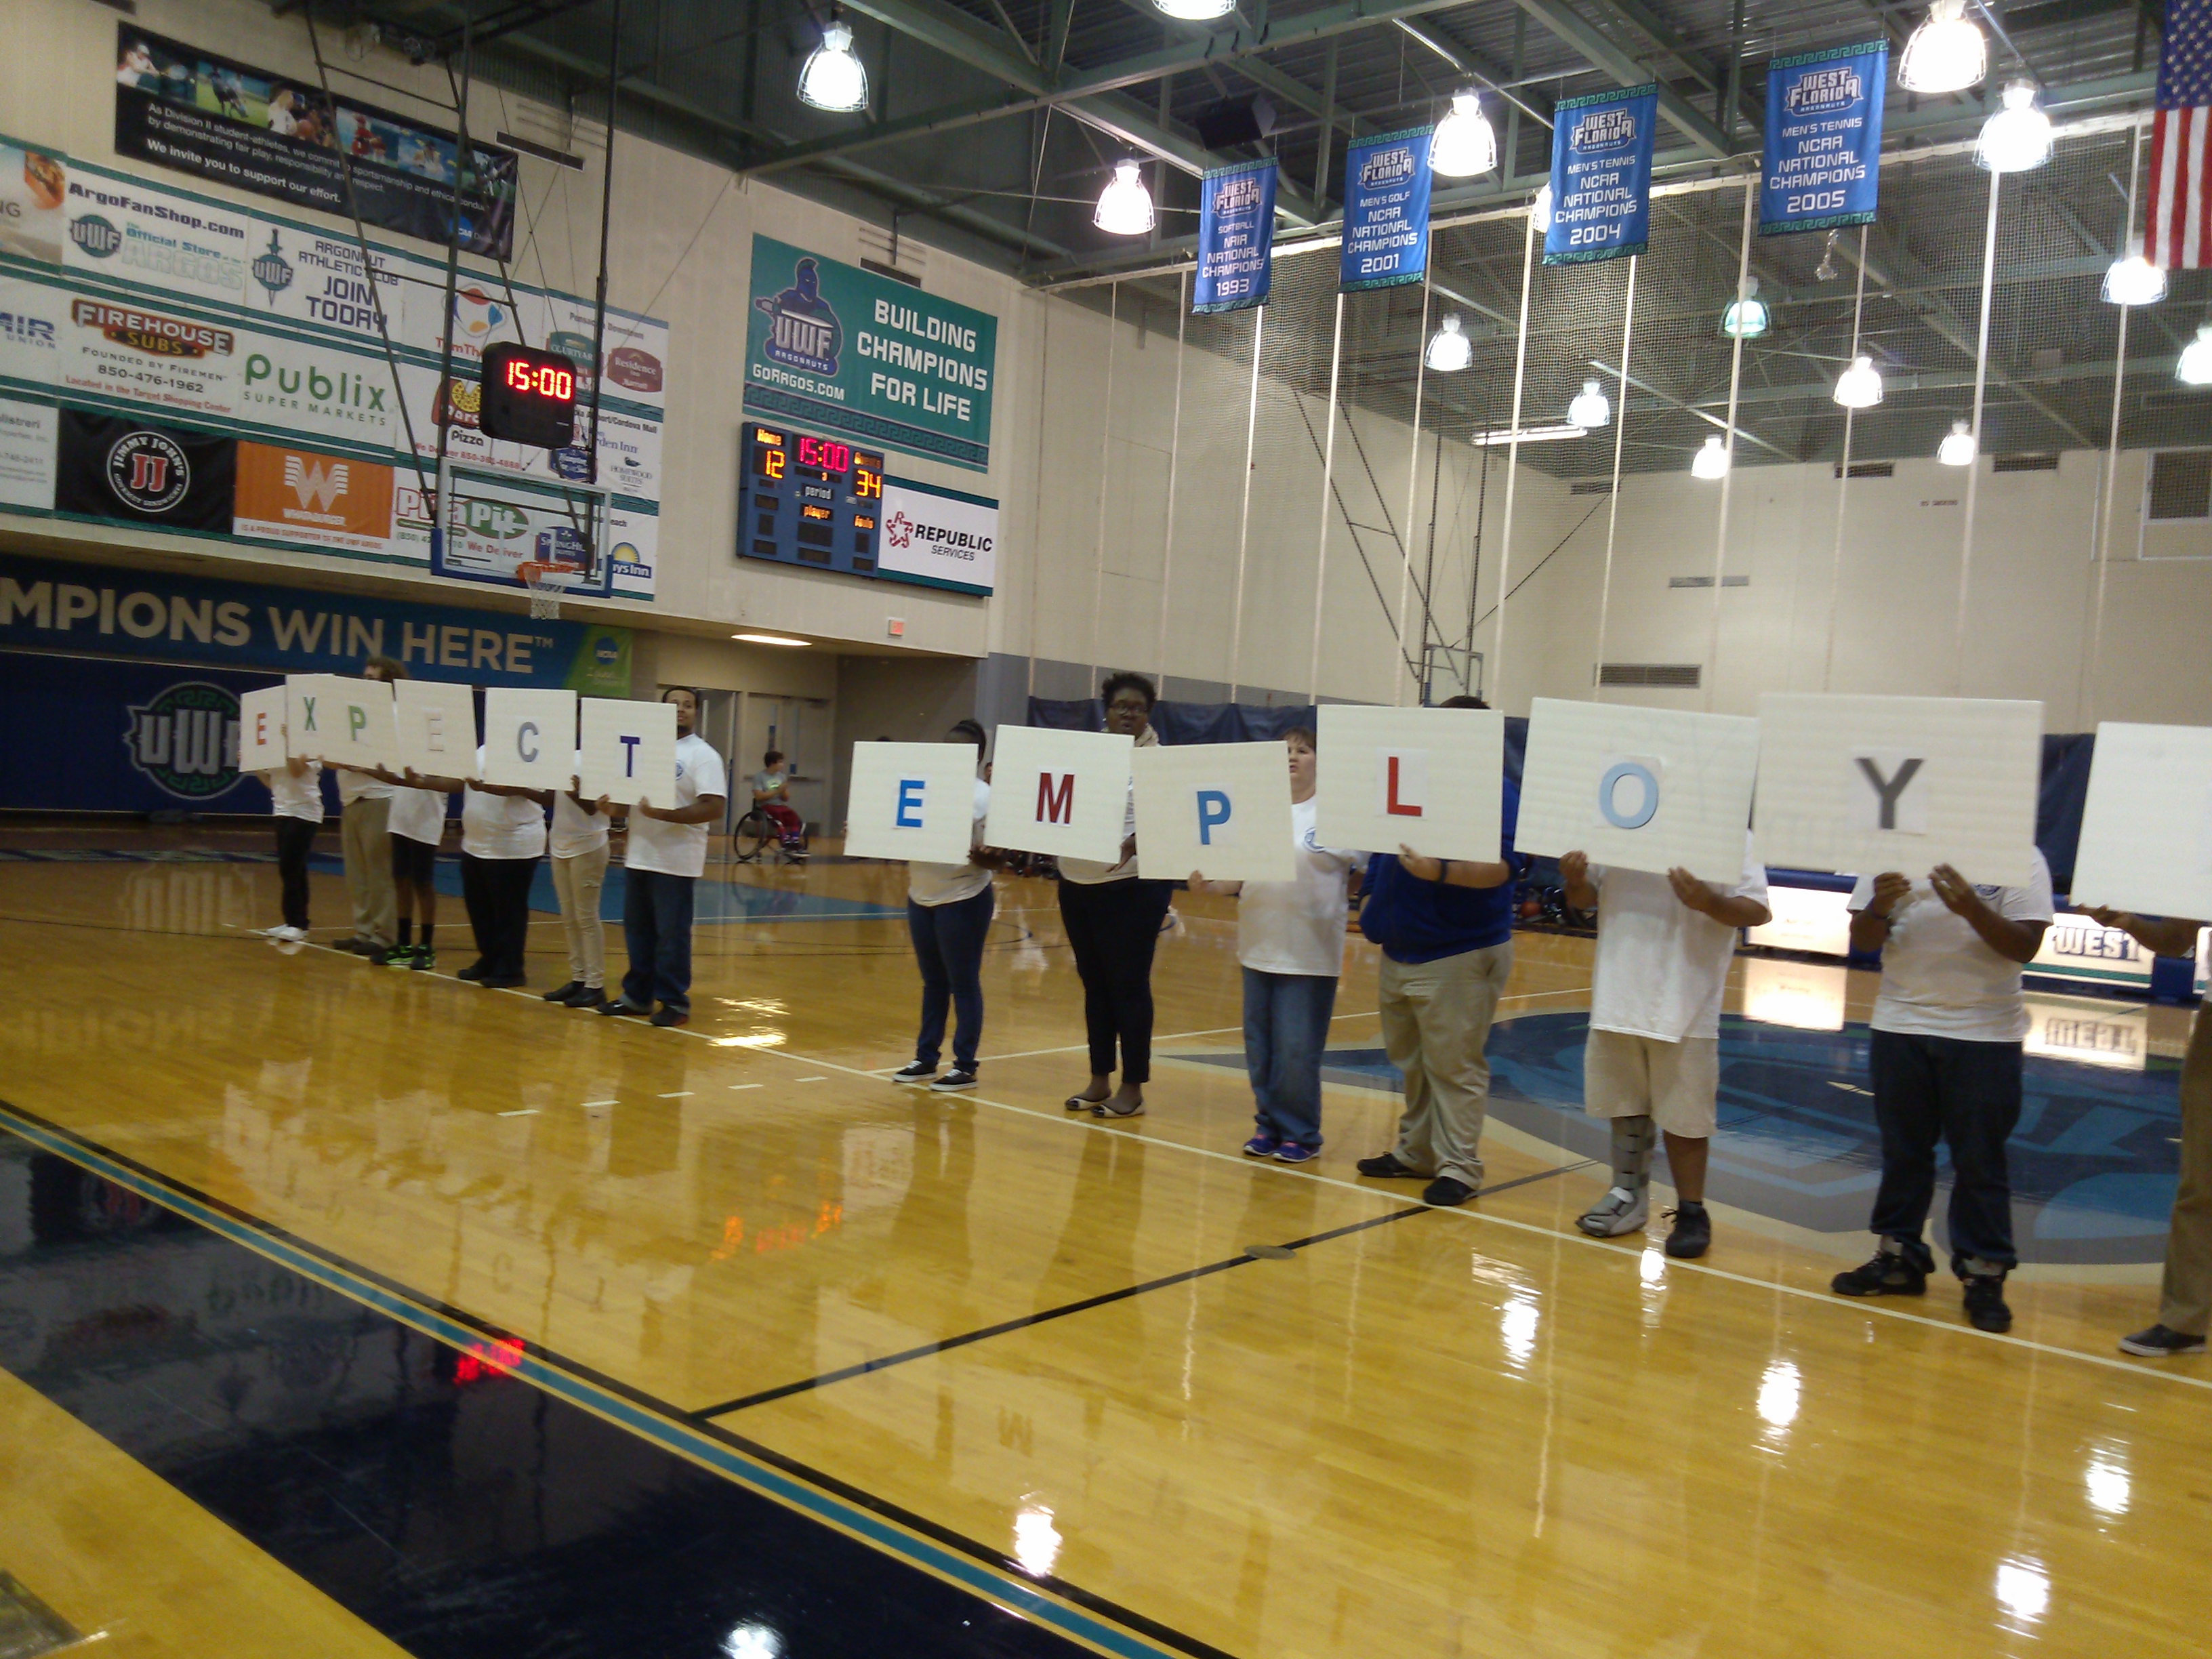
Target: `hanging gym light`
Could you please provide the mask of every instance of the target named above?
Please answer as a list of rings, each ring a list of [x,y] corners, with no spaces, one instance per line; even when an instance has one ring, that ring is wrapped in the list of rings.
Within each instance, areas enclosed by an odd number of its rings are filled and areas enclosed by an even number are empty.
[[[2048,114],[2035,105],[2035,88],[2027,81],[2016,81],[2003,89],[2002,108],[1987,118],[1978,138],[1976,161],[1987,170],[2001,174],[2024,172],[2044,166],[2051,157],[2053,142],[2052,125]]]
[[[2200,325],[2197,336],[2181,352],[2176,368],[2176,379],[2181,384],[2192,386],[2212,385],[2212,321]]]
[[[1540,235],[1548,233],[1552,221],[1553,200],[1551,185],[1548,181],[1540,187],[1530,204],[1530,214],[1535,231]]]
[[[1425,364],[1428,370],[1437,373],[1454,373],[1466,369],[1471,362],[1472,350],[1471,343],[1462,331],[1462,319],[1456,314],[1447,314],[1429,343],[1425,353]]]
[[[1987,73],[1987,42],[1979,27],[1965,18],[1965,0],[1936,0],[1928,15],[1909,39],[1898,67],[1899,85],[1907,91],[1927,94],[1958,91],[1979,84]]]
[[[1235,9],[1236,0],[1152,0],[1155,9],[1168,17],[1182,21],[1204,21],[1222,16]]]
[[[1954,420],[1950,432],[1939,445],[1937,459],[1942,465],[1954,467],[1969,466],[1976,458],[1978,445],[1967,419],[1962,417]]]
[[[1729,301],[1722,315],[1719,331],[1723,337],[1734,338],[1753,338],[1764,334],[1769,326],[1769,309],[1765,302],[1758,299],[1759,279],[1753,275],[1747,279],[1744,299]]]
[[[1874,367],[1870,356],[1862,355],[1854,358],[1850,365],[1839,377],[1832,393],[1834,401],[1842,407],[1852,410],[1863,410],[1881,404],[1884,392],[1882,376]]]
[[[1704,480],[1717,480],[1726,475],[1730,467],[1730,457],[1720,434],[1706,436],[1703,447],[1693,457],[1691,470],[1695,477]]]
[[[866,70],[852,50],[854,36],[851,30],[834,11],[831,21],[823,29],[821,43],[802,66],[797,93],[802,103],[832,112],[853,112],[865,110],[869,100]]]
[[[1140,164],[1134,160],[1125,159],[1115,163],[1114,175],[1102,192],[1094,216],[1094,225],[1112,235],[1136,235],[1149,233],[1156,223],[1152,200],[1140,177]]]
[[[1609,423],[1611,417],[1610,404],[1596,379],[1584,380],[1581,393],[1571,401],[1567,413],[1568,422],[1586,431],[1603,428]]]
[[[2126,253],[2109,268],[2103,281],[2101,295],[2105,302],[2128,307],[2144,307],[2157,303],[2166,296],[2168,285],[2166,270],[2149,263],[2144,253],[2144,239],[2139,235],[2130,237]]]
[[[1451,109],[1438,124],[1432,135],[1430,156],[1431,172],[1447,178],[1466,178],[1488,173],[1497,168],[1498,151],[1495,132],[1475,94],[1465,91],[1454,94]]]

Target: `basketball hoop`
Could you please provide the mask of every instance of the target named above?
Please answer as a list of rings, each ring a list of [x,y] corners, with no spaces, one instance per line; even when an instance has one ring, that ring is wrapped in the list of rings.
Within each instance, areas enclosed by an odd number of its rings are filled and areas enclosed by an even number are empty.
[[[532,560],[520,562],[516,568],[517,576],[529,592],[529,615],[534,620],[555,620],[560,617],[560,587],[556,580],[565,568],[553,563]]]

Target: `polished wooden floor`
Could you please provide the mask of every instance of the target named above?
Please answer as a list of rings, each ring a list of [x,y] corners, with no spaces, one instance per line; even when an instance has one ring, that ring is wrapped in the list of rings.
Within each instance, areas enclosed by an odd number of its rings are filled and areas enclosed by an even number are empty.
[[[1906,1308],[1839,1302],[1825,1280],[1867,1243],[1723,1209],[1708,1261],[1673,1264],[1643,1239],[1596,1243],[1571,1228],[1600,1180],[1537,1138],[1495,1124],[1485,1145],[1492,1193],[1468,1209],[1403,1216],[1411,1189],[1359,1181],[1352,1159],[1388,1145],[1393,1106],[1373,1090],[1330,1088],[1324,1158],[1297,1171],[1239,1158],[1249,1099],[1236,1069],[1164,1058],[1143,1118],[1107,1126],[1060,1109],[1085,1073],[1079,994],[1047,886],[1001,881],[981,1091],[946,1099],[885,1085],[909,1054],[915,981],[901,917],[850,910],[900,902],[902,872],[859,864],[740,873],[739,881],[841,903],[699,930],[695,1024],[667,1033],[245,936],[275,919],[275,871],[250,864],[0,863],[0,1097],[370,1270],[563,1355],[767,1447],[1224,1651],[1248,1656],[2197,1654],[2212,1607],[2212,1367],[2123,1362],[2112,1339],[2149,1321],[2153,1267],[2028,1268],[2014,1282],[2013,1338],[1972,1333],[1947,1285]],[[0,1560],[82,1630],[133,1620],[148,1652],[171,1651],[116,1570],[176,1526],[96,1442],[26,1554],[2,1498]],[[1237,1048],[1238,989],[1229,902],[1182,896],[1156,974],[1163,1049],[1184,1056]],[[1587,944],[1524,935],[1503,1018],[1585,1006]],[[70,1441],[0,1378],[0,1480],[70,1456]],[[1357,945],[1338,1000],[1337,1043],[1375,1043],[1373,956]],[[540,989],[564,977],[557,926],[535,919],[530,961]],[[202,1575],[260,1596],[260,1567],[210,1553]],[[441,926],[447,969],[467,960],[459,902]],[[904,1362],[796,1390],[809,1379],[918,1349]],[[358,1626],[316,1650],[389,1650]],[[339,884],[316,878],[318,919],[341,915]],[[1242,1259],[1248,1247],[1307,1242],[1285,1259]],[[2170,1047],[2179,1017],[2156,1010],[2151,1035]]]

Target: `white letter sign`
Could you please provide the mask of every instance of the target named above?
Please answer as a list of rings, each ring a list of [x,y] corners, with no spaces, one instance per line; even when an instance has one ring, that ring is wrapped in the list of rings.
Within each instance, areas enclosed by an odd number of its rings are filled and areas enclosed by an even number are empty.
[[[338,708],[346,696],[349,684],[343,677],[326,674],[295,674],[286,677],[288,754],[307,759],[327,760],[342,746],[338,734],[343,720]]]
[[[1324,846],[1395,854],[1402,844],[1425,856],[1493,863],[1500,853],[1504,718],[1498,711],[1325,705],[1318,708],[1316,840]]]
[[[846,853],[848,856],[957,865],[968,860],[973,831],[977,752],[971,744],[860,742],[854,745]]]
[[[1109,865],[1119,863],[1128,799],[1133,738],[1124,735],[1000,725],[993,751],[992,797],[985,839],[991,847],[1079,859]]]
[[[485,690],[483,781],[497,785],[538,789],[567,789],[574,775],[577,743],[576,693],[568,690],[549,690],[494,687]]]
[[[1531,707],[1515,847],[1524,854],[1554,855],[1580,849],[1597,864],[1655,872],[1685,866],[1701,878],[1733,885],[1741,876],[1759,753],[1759,722],[1747,718],[1538,697]]]
[[[2090,904],[2164,916],[2212,920],[2212,729],[2106,722],[2098,726],[2070,896],[2078,906]]]
[[[1132,751],[1139,875],[1146,879],[1182,879],[1198,871],[1212,880],[1288,881],[1295,874],[1286,744],[1279,741],[1141,748]]]
[[[285,766],[288,753],[284,733],[288,689],[282,684],[240,695],[240,703],[238,769],[242,773],[273,771]]]
[[[397,771],[412,770],[421,775],[465,778],[476,776],[477,720],[471,689],[468,685],[447,682],[405,679],[393,683],[397,731]]]
[[[675,770],[676,720],[673,703],[588,698],[580,702],[581,732],[579,794],[587,802],[604,798],[628,805],[645,799],[658,806],[676,805]]]

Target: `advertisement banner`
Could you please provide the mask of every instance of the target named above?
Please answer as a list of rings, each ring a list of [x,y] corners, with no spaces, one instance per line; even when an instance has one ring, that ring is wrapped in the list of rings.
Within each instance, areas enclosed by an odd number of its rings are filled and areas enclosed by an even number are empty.
[[[59,410],[55,507],[58,512],[163,529],[228,532],[231,527],[236,440],[143,420],[66,408]]]
[[[291,672],[356,673],[371,655],[392,655],[416,677],[473,684],[572,689],[588,696],[629,696],[633,635],[626,628],[325,592],[0,555],[0,661],[8,650],[160,658],[167,661]],[[52,654],[17,659],[52,663]]]
[[[0,140],[0,253],[52,264],[61,260],[67,164],[61,155],[9,140]]]
[[[744,404],[749,410],[979,471],[988,470],[996,319],[986,313],[757,234],[753,239]]]
[[[1389,133],[1351,146],[1346,153],[1340,285],[1349,292],[1422,281],[1425,270],[1431,178],[1428,155],[1433,129],[1425,127]]]
[[[49,811],[192,811],[266,814],[270,805],[267,790],[236,769],[240,697],[266,683],[267,676],[214,669],[0,653],[0,692],[12,714],[0,737],[0,807]]]
[[[1273,159],[1262,162],[1211,171],[1203,174],[1200,185],[1200,221],[1192,306],[1194,313],[1225,312],[1264,306],[1270,289],[1272,242],[1278,169]]]
[[[240,441],[238,451],[233,530],[235,536],[380,555],[387,551],[392,534],[394,482],[392,467],[368,461],[337,459],[295,449]]]
[[[1543,261],[1547,265],[1594,262],[1642,253],[1648,244],[1650,185],[1656,125],[1657,88],[1655,83],[1627,91],[1565,99],[1555,106],[1552,169],[1553,216],[1545,237]]]
[[[444,245],[452,225],[456,170],[460,172],[459,241],[466,251],[505,261],[511,258],[519,158],[511,151],[472,143],[465,165],[454,135],[344,97],[326,97],[316,83],[284,77],[122,23],[118,25],[114,142],[116,151],[251,191],[338,215],[357,210],[363,222]],[[349,159],[354,185],[349,198],[345,179]]]
[[[878,549],[878,575],[885,578],[984,595],[994,590],[1000,504],[990,499],[915,482],[886,479],[882,500],[883,529]]]
[[[602,556],[593,574],[582,574],[590,550],[606,553],[607,527],[599,522],[596,498],[574,496],[520,481],[495,481],[454,471],[443,528],[433,543],[429,568],[435,575],[507,586],[520,585],[520,566],[526,562],[567,567],[557,580],[563,592],[603,594],[609,591],[611,561]]]
[[[54,505],[56,459],[58,438],[58,410],[52,406],[0,398],[0,506],[51,511]]]
[[[1814,231],[1872,222],[1875,219],[1879,189],[1879,161],[1887,64],[1887,41],[1876,42],[1777,58],[1770,66],[1759,228],[1761,235]]]

